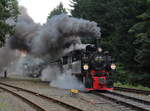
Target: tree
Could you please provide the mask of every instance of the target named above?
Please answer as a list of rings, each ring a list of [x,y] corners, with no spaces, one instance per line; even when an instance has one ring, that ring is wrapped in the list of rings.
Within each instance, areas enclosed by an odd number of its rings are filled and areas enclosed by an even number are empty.
[[[64,8],[62,3],[60,1],[60,4],[55,8],[51,11],[48,17],[48,19],[55,15],[58,15],[63,13],[67,13],[66,9]]]
[[[6,35],[9,34],[9,35],[13,33],[14,32],[13,27],[15,26],[10,26],[9,23],[8,25],[6,21],[9,19],[11,19],[15,21],[17,20],[17,16],[19,12],[18,9],[18,4],[17,0],[0,0],[0,46],[2,46],[4,44]]]
[[[135,17],[138,15],[144,12],[146,5],[146,0],[72,0],[72,5],[70,5],[74,8],[71,11],[72,16],[81,18],[88,19],[92,21],[96,21],[99,25],[101,27],[102,35],[102,46],[106,49],[104,50],[109,50],[115,59],[117,61],[123,63],[126,67],[128,69],[132,69],[136,68],[136,63],[134,59],[134,55],[136,54],[135,49],[134,45],[133,47],[133,42],[135,39],[135,38],[130,36],[128,33],[129,28],[137,22],[139,20]]]
[[[72,0],[71,5],[73,8],[71,11],[72,16],[85,19],[89,19],[89,20],[97,22],[100,27],[101,27],[102,37],[101,45],[104,50],[108,50],[116,61],[117,61],[118,66],[119,66],[115,77],[117,77],[116,80],[124,83],[126,82],[132,84],[139,83],[149,87],[150,85],[149,79],[150,79],[149,71],[150,61],[150,20],[150,14],[150,8],[149,10],[150,4],[146,1],[150,1],[150,0]],[[134,34],[132,34],[128,32],[132,32]],[[136,62],[138,61],[139,63]]]
[[[145,12],[138,16],[136,17],[141,20],[142,21],[140,21],[134,25],[132,25],[134,26],[130,28],[129,32],[133,34],[133,36],[137,39],[134,41],[134,45],[136,46],[136,53],[135,60],[139,63],[139,67],[141,67],[142,71],[150,73],[149,69],[150,67],[149,68],[150,64],[150,49],[149,51],[150,47],[150,0],[147,0],[147,7],[145,8]]]

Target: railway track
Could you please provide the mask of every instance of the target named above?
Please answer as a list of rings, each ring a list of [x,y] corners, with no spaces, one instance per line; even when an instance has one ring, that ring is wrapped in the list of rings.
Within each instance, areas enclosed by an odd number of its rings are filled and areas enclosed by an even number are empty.
[[[40,94],[37,93],[29,90],[14,86],[0,82],[0,89],[4,89],[3,90],[8,92],[15,96],[19,97],[21,99],[25,102],[32,106],[35,109],[39,111],[60,111],[58,110],[64,111],[62,110],[67,111],[72,111],[70,110],[77,111],[83,111],[83,110],[79,108],[69,104],[66,104],[66,103],[50,97]],[[58,108],[60,109],[57,109]]]
[[[132,88],[128,88],[120,87],[114,87],[114,90],[122,91],[135,93],[140,94],[146,95],[150,95],[150,91],[141,90]]]
[[[112,101],[118,103],[116,104],[120,104],[135,110],[140,111],[150,111],[150,102],[148,101],[143,100],[132,97],[118,93],[114,92],[107,92],[103,93],[97,92],[94,91],[93,94],[104,98]]]

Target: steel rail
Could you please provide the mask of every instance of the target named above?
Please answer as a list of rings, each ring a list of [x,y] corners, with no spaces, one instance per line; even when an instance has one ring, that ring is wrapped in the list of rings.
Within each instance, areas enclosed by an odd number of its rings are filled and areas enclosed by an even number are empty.
[[[142,90],[133,88],[129,88],[119,87],[114,87],[114,90],[122,91],[135,93],[140,94],[146,95],[150,95],[150,91]]]
[[[120,104],[135,110],[140,111],[150,111],[150,109],[136,105],[133,103],[132,104],[127,101],[122,100],[114,97],[115,96],[110,96],[106,94],[110,94],[106,92],[106,93],[95,92],[94,90],[93,94],[101,97],[105,99],[110,100],[113,102],[118,103],[116,104]],[[119,95],[119,97],[120,97],[120,96]],[[128,97],[128,99],[129,99],[129,98]],[[131,99],[131,101],[132,101],[132,100]]]
[[[122,94],[115,92],[106,91],[108,92],[107,93],[118,96],[128,99],[130,99],[137,102],[141,102],[139,103],[150,105],[150,101],[145,101],[147,100],[140,99],[133,97]]]
[[[33,108],[39,111],[47,111],[41,107],[35,103],[34,103],[31,101],[16,93],[6,88],[0,86],[0,89],[2,89],[8,92],[17,97],[21,99],[27,103],[31,106],[33,106]]]
[[[30,94],[37,95],[40,97],[48,100],[61,105],[62,106],[63,106],[72,110],[79,111],[83,111],[83,110],[79,108],[72,105],[66,103],[58,100],[54,98],[47,96],[46,96],[42,94],[40,94],[36,92],[22,88],[15,86],[4,83],[0,82],[0,84],[6,86],[19,90],[30,93]],[[44,111],[43,109],[42,111]],[[14,93],[15,93],[15,92],[14,91]]]

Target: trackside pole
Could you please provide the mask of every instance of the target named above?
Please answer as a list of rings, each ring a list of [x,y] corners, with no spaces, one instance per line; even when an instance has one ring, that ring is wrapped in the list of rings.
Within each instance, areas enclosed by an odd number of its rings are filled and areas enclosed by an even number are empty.
[[[7,70],[5,68],[4,73],[4,78],[7,78]]]

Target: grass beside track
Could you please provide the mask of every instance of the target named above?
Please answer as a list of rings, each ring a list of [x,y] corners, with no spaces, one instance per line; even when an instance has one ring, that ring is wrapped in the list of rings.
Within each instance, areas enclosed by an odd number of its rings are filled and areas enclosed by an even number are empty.
[[[120,87],[131,88],[143,90],[150,91],[150,88],[142,86],[141,85],[135,86],[128,84],[115,83],[114,86],[116,87]]]
[[[0,96],[0,111],[12,111],[12,106],[11,108],[10,104],[6,103],[4,100],[4,96]]]
[[[0,111],[10,111],[8,109],[8,105],[4,103],[0,103]]]

